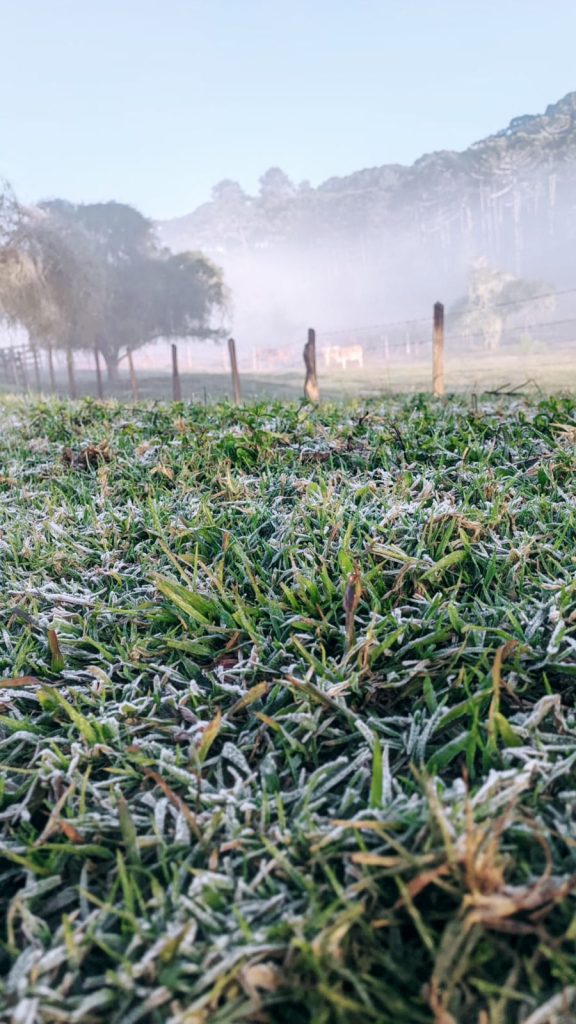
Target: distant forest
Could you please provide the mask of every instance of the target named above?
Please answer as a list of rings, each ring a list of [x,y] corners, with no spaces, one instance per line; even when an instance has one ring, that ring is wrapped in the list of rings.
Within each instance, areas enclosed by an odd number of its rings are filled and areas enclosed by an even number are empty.
[[[468,291],[472,267],[479,259],[515,278],[546,281],[559,289],[572,285],[576,240],[576,95],[574,91],[540,115],[516,117],[507,128],[461,152],[441,151],[422,157],[412,166],[387,165],[328,180],[315,189],[307,182],[293,183],[283,171],[273,167],[262,176],[258,196],[247,195],[236,181],[222,181],[214,188],[212,200],[186,216],[159,224],[162,238],[174,248],[199,249],[222,267],[233,297],[234,327],[239,336],[258,344],[285,343],[300,335],[307,322],[329,329],[425,314],[437,298],[452,304]]]

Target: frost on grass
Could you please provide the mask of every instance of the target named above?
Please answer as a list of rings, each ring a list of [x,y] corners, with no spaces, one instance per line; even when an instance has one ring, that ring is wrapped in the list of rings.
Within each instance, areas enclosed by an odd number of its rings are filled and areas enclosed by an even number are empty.
[[[129,415],[116,404],[12,404],[3,418],[0,458],[0,676],[0,1018],[12,1024],[138,1024],[400,1022],[541,1024],[573,1019],[576,1012],[576,714],[575,458],[576,405],[568,400],[493,402],[473,413],[461,400],[438,404],[414,398],[355,407],[137,408]],[[107,452],[76,467],[65,450]]]

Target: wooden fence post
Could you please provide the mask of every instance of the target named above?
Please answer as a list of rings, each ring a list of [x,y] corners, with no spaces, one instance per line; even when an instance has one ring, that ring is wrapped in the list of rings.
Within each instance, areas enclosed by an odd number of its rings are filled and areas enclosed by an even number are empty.
[[[181,384],[178,365],[178,352],[176,343],[171,345],[172,361],[172,379],[173,401],[176,402],[181,402]]]
[[[304,349],[303,354],[306,371],[304,390],[305,398],[314,403],[318,403],[320,399],[319,389],[317,380],[316,359],[316,337],[314,329],[310,328],[308,331],[308,339]]]
[[[229,338],[228,343],[231,370],[233,387],[234,400],[236,404],[240,404],[241,400],[240,379],[238,369],[235,342],[233,338]]]
[[[133,360],[132,348],[127,348],[127,355],[129,367],[131,387],[133,401],[139,401],[139,388]]]
[[[444,324],[444,307],[442,303],[436,302],[434,306],[433,349],[433,362],[432,375],[433,395],[437,397],[443,396],[445,388],[444,377],[444,343],[445,339]]]
[[[97,384],[97,395],[100,400],[102,400],[104,396],[103,393],[103,385],[100,361],[100,354],[98,348],[94,348],[94,355],[96,372]]]
[[[50,385],[51,393],[54,394],[56,393],[56,384],[52,346],[50,345],[48,349],[48,365],[49,369]]]
[[[68,382],[69,397],[76,400],[77,394],[74,361],[73,352],[71,348],[67,348],[66,353],[67,362]]]

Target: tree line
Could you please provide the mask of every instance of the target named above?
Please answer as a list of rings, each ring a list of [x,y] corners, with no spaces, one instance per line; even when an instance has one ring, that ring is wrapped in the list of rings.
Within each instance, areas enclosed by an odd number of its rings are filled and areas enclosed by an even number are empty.
[[[223,333],[219,325],[227,309],[228,297],[221,270],[199,252],[173,252],[159,243],[153,223],[130,205],[115,202],[76,204],[60,199],[42,202],[33,207],[22,207],[7,184],[0,188],[0,317],[7,323],[24,328],[33,346],[64,350],[96,350],[103,356],[110,379],[115,379],[123,353],[155,340],[171,338],[220,339]]]

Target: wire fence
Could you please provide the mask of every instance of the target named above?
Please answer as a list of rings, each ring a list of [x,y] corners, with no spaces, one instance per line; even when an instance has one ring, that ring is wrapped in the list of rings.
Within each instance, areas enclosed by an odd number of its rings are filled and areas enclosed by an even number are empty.
[[[567,304],[575,301],[576,287],[490,305],[485,324],[480,315],[467,323],[449,316],[435,342],[431,315],[315,332],[315,363],[322,393],[326,398],[412,391],[487,391],[531,385],[545,390],[576,389],[576,317]],[[115,373],[107,375],[100,354],[53,351],[21,342],[0,348],[0,388],[3,392],[52,394],[126,399],[171,399],[204,403],[228,397],[235,401],[265,397],[291,399],[302,394],[304,336],[287,345],[262,348],[227,342],[199,367],[192,366],[187,342],[124,352]],[[494,331],[493,309],[509,308],[498,329]],[[535,303],[554,300],[554,307],[535,310]],[[438,366],[432,368],[441,351],[441,384]]]

